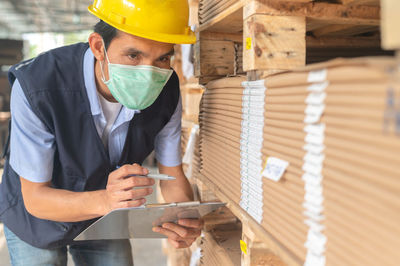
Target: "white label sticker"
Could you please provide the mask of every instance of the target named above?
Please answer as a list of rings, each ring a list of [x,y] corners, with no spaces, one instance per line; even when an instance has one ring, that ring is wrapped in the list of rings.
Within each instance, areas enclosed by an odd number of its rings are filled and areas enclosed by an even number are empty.
[[[313,124],[305,126],[304,129],[305,132],[310,134],[319,135],[321,136],[324,135],[325,128],[325,124],[321,123],[319,124]]]
[[[308,80],[306,80],[310,83],[314,83],[326,81],[327,77],[327,69],[323,69],[319,70],[311,71],[308,76]]]
[[[267,160],[265,168],[262,173],[262,177],[263,176],[274,181],[278,181],[280,180],[289,164],[288,162],[275,157],[268,157]]]
[[[311,92],[307,98],[306,97],[305,103],[308,104],[319,105],[324,103],[326,97],[326,93],[314,92],[312,94]]]
[[[303,148],[305,151],[310,152],[315,154],[319,154],[323,152],[325,148],[325,146],[323,145],[316,145],[309,143],[308,143],[304,145]]]
[[[306,258],[304,265],[305,266],[325,266],[325,256],[317,254],[315,254],[308,250]]]
[[[322,232],[325,228],[325,226],[311,219],[306,219],[304,222],[305,224],[309,226],[311,230],[318,232]]]
[[[310,163],[306,161],[305,161],[302,168],[303,171],[313,175],[318,176],[322,174],[322,165],[315,165]]]
[[[323,154],[315,154],[307,152],[304,157],[303,160],[306,162],[317,165],[321,165],[323,162],[325,158],[325,155]]]
[[[329,86],[329,82],[327,81],[322,83],[316,83],[311,85],[306,89],[309,91],[318,92],[322,92]]]
[[[305,183],[310,184],[316,186],[321,185],[321,184],[323,177],[320,175],[317,176],[306,172],[306,173],[303,174],[302,179]]]

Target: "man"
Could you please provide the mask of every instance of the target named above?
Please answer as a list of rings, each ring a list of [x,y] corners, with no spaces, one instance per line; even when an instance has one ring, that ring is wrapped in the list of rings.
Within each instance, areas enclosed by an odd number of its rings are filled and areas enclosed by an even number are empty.
[[[175,43],[194,43],[195,36],[188,26],[188,6],[186,0],[117,0],[95,0],[89,11],[101,19],[90,36],[87,44],[82,43],[53,50],[11,68],[9,76],[12,85],[10,147],[7,155],[0,195],[0,218],[4,224],[4,230],[13,265],[66,265],[67,248],[77,265],[133,265],[129,240],[73,242],[74,238],[98,218],[117,208],[136,207],[145,203],[144,197],[152,193],[153,179],[131,176],[148,174],[148,170],[139,166],[151,151],[155,149],[160,172],[177,178],[173,181],[160,181],[162,193],[167,202],[190,201],[193,197],[191,188],[182,171],[180,153],[180,132],[181,106],[178,77],[169,66]],[[177,248],[189,247],[200,234],[202,220],[179,220],[178,224],[168,223],[153,229],[169,238],[169,242]]]

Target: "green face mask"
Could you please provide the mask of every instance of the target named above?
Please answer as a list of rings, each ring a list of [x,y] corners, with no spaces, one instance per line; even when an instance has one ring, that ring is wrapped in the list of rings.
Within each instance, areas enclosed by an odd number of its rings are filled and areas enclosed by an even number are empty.
[[[106,81],[101,60],[100,63],[102,74],[102,79],[103,81],[109,89],[114,98],[120,103],[129,109],[142,110],[153,104],[160,94],[163,88],[174,71],[171,69],[164,69],[152,66],[144,65],[132,66],[128,65],[114,64],[110,63],[110,62],[106,51],[106,58],[108,62],[109,80]]]

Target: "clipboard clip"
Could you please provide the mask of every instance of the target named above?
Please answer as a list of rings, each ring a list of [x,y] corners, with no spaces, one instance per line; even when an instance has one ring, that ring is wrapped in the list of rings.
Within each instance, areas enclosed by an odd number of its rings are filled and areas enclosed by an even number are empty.
[[[161,207],[195,207],[200,205],[200,202],[198,201],[191,201],[189,202],[183,202],[165,203],[147,204],[145,206],[146,208]]]

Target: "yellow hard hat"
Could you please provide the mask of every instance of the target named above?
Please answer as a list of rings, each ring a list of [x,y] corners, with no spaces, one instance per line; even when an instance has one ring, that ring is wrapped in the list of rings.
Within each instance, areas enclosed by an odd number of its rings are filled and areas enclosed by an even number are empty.
[[[118,29],[127,33],[144,38],[166,43],[185,44],[195,43],[196,39],[195,35],[188,25],[189,15],[189,9],[187,0],[94,0],[94,3],[87,10],[105,22]]]

